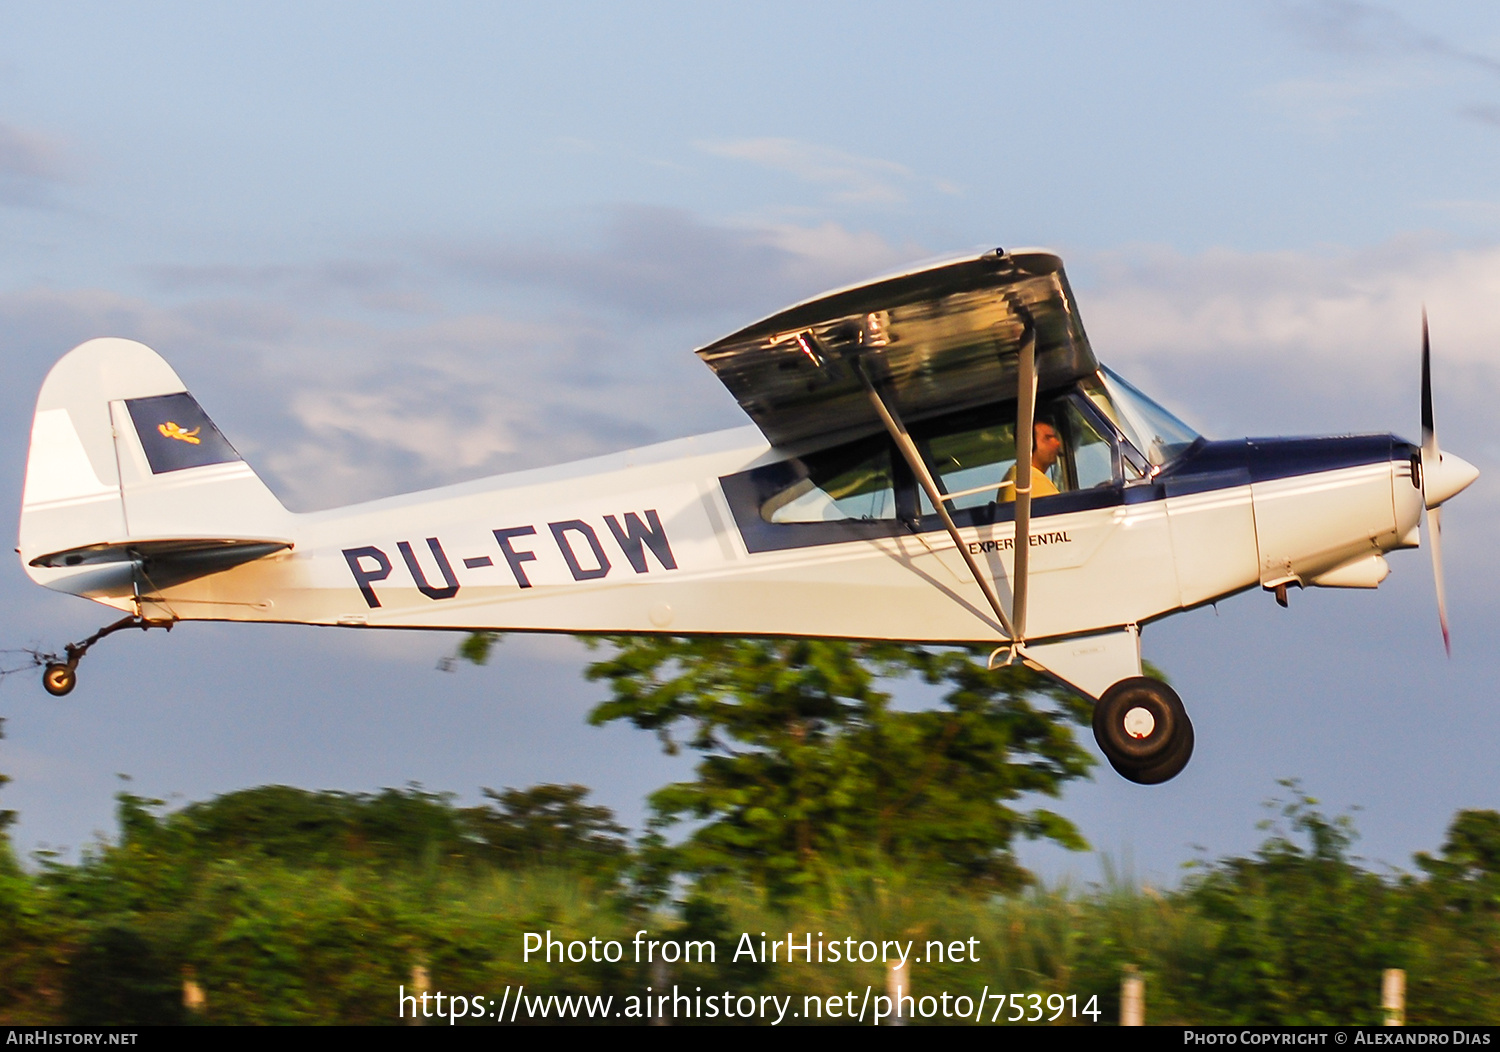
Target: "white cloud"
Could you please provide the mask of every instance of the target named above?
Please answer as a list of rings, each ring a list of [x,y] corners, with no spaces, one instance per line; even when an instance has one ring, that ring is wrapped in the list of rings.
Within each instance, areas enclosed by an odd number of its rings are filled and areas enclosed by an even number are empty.
[[[47,190],[53,185],[64,181],[66,173],[65,152],[60,142],[51,137],[0,121],[0,204],[30,206],[44,204]]]
[[[1389,430],[1410,438],[1417,434],[1420,327],[1424,303],[1431,321],[1435,387],[1440,437],[1483,468],[1500,462],[1500,449],[1488,424],[1500,392],[1500,317],[1492,308],[1500,298],[1500,246],[1465,246],[1413,239],[1360,250],[1246,253],[1220,249],[1189,255],[1162,248],[1137,248],[1074,261],[1091,279],[1078,285],[1080,309],[1097,355],[1208,434],[1216,436]]]
[[[1492,75],[1500,75],[1500,59],[1468,49],[1421,28],[1388,7],[1356,0],[1306,0],[1302,2],[1279,4],[1279,11],[1284,24],[1311,46],[1333,53],[1355,56],[1408,56],[1431,57],[1471,67]]]
[[[693,346],[794,300],[882,271],[923,251],[899,249],[877,235],[832,224],[716,225],[680,211],[631,207],[606,214],[597,247],[532,247],[488,244],[385,251],[382,261],[332,260],[306,265],[205,265],[154,268],[161,295],[143,298],[98,290],[33,290],[0,295],[0,340],[8,349],[14,376],[33,372],[35,382],[65,350],[95,335],[119,335],[150,344],[172,363],[237,446],[290,505],[308,510],[577,458],[744,422],[733,402],[691,353]],[[483,286],[486,300],[504,305],[475,311],[455,289],[455,272]],[[9,391],[18,428],[24,428],[34,391],[30,381]],[[428,307],[423,313],[392,312],[383,305],[393,295],[421,299]],[[18,479],[25,440],[18,434],[9,455]],[[534,295],[538,285],[565,297]]]
[[[0,175],[38,179],[58,179],[62,173],[62,151],[58,143],[51,138],[4,123],[0,123]]]
[[[310,319],[291,342],[264,353],[268,369],[262,381],[291,425],[265,443],[265,461],[293,502],[303,507],[324,507],[578,458],[650,441],[672,425],[671,399],[680,382],[669,373],[653,384],[627,366],[639,358],[634,348],[612,348],[587,318],[572,317],[530,322],[497,314],[450,317],[424,325],[396,327]]]
[[[1098,256],[1093,262],[1101,275],[1084,308],[1090,331],[1108,337],[1112,351],[1130,356],[1165,352],[1236,356],[1253,353],[1367,363],[1411,356],[1418,338],[1421,308],[1425,303],[1450,359],[1500,365],[1500,317],[1491,308],[1500,296],[1500,247],[1455,247],[1407,240],[1358,251],[1242,253],[1218,249],[1190,256],[1159,248]]]
[[[563,293],[588,308],[628,313],[634,326],[643,318],[701,319],[708,327],[699,332],[704,341],[722,334],[716,326],[737,324],[832,287],[873,275],[901,261],[924,256],[922,248],[895,246],[874,232],[852,230],[831,221],[811,226],[759,221],[714,224],[683,210],[642,206],[622,206],[607,211],[593,245],[519,245],[501,242],[436,245],[427,254],[437,268],[497,287],[544,286]]]
[[[909,168],[891,161],[851,154],[831,148],[787,138],[751,138],[697,143],[698,148],[712,155],[747,162],[789,174],[801,180],[830,188],[834,202],[854,204],[894,204],[906,200],[906,188],[917,178]]]
[[[1436,200],[1421,203],[1419,207],[1461,214],[1478,221],[1492,221],[1500,218],[1500,201],[1473,199],[1459,199],[1455,200]]]
[[[304,391],[292,396],[292,411],[316,440],[347,436],[367,445],[372,443],[407,453],[422,461],[440,461],[451,469],[469,471],[486,464],[494,455],[514,451],[515,444],[502,406],[489,406],[480,421],[460,427],[448,417],[415,412],[409,396],[395,391],[383,393]]]
[[[1404,82],[1389,77],[1351,76],[1343,79],[1315,78],[1295,78],[1278,82],[1258,91],[1259,96],[1266,99],[1292,117],[1315,125],[1330,126],[1359,115],[1363,103],[1407,86]]]
[[[1361,71],[1377,66],[1388,72],[1402,69],[1402,80],[1361,72],[1342,79],[1292,80],[1273,86],[1263,94],[1287,105],[1289,109],[1318,123],[1331,124],[1359,113],[1358,101],[1426,81],[1479,76],[1479,85],[1500,75],[1500,59],[1424,29],[1388,7],[1354,0],[1306,0],[1275,5],[1281,23],[1307,46],[1353,61]],[[1455,108],[1457,116],[1493,127],[1500,123],[1500,111],[1490,103],[1474,103]]]
[[[254,273],[209,289],[219,295],[171,306],[100,290],[37,290],[0,296],[0,331],[15,378],[5,404],[16,421],[9,459],[17,484],[34,386],[53,359],[83,339],[108,334],[140,339],[166,355],[245,454],[297,508],[321,507],[576,458],[743,422],[742,414],[691,353],[694,338],[709,339],[787,303],[891,268],[924,252],[899,248],[876,234],[831,223],[723,226],[645,209],[610,229],[600,248],[555,253],[536,279],[568,294],[570,304],[544,298],[485,311],[438,310],[436,315],[343,314],[298,292],[298,282]],[[1361,250],[1246,253],[1220,249],[1194,254],[1148,246],[1070,259],[1084,321],[1099,356],[1214,435],[1368,429],[1413,433],[1420,311],[1425,302],[1431,317],[1443,433],[1480,435],[1500,383],[1500,248],[1411,239]],[[419,259],[403,262],[398,284],[436,298],[453,277]],[[480,275],[495,287],[514,289],[531,252],[493,249],[500,269]]]
[[[851,281],[873,276],[893,268],[900,263],[925,256],[925,250],[915,246],[897,246],[872,231],[854,231],[834,222],[825,222],[816,226],[800,226],[793,224],[772,224],[750,230],[751,235],[785,254],[783,265],[789,284],[796,283],[806,286],[810,294]]]
[[[141,340],[167,358],[234,443],[291,506],[324,507],[582,456],[652,440],[663,420],[670,427],[671,376],[653,390],[609,373],[587,359],[597,328],[582,318],[527,322],[496,315],[458,316],[418,325],[395,325],[294,310],[274,301],[231,297],[170,307],[97,290],[20,292],[0,297],[0,334],[13,378],[28,377],[5,392],[10,444],[0,455],[19,482],[31,405],[44,372],[58,356],[90,336],[117,335]],[[682,349],[685,368],[701,367]]]

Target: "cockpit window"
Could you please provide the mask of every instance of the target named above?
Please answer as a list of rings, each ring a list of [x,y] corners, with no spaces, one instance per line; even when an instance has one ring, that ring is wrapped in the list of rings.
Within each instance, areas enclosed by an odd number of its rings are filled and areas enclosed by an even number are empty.
[[[1068,473],[1067,480],[1071,489],[1089,489],[1111,485],[1116,481],[1114,441],[1070,400],[1060,403],[1056,421],[1061,425],[1065,456],[1061,459]]]
[[[1196,432],[1119,376],[1106,368],[1101,368],[1097,378],[1087,378],[1080,385],[1092,403],[1115,424],[1131,443],[1144,454],[1153,468],[1168,463],[1200,438]]]
[[[771,461],[720,478],[721,487],[748,552],[762,552],[926,533],[943,528],[941,521],[910,467],[886,434],[877,434],[844,444]],[[1089,394],[1075,387],[1043,398],[1036,409],[1037,432],[1046,432],[1045,450],[1031,464],[1035,515],[1065,514],[1120,504],[1127,496],[1127,484],[1146,475],[1146,458],[1119,437],[1125,431],[1110,421],[1122,418],[1101,380],[1093,380]],[[940,491],[950,498],[953,520],[959,527],[989,526],[1012,519],[1015,495],[1016,405],[1013,400],[909,424],[910,437]]]
[[[882,440],[876,445],[863,443],[853,449],[838,450],[805,460],[807,474],[774,494],[761,505],[761,515],[766,522],[775,524],[804,522],[867,521],[894,519],[896,512],[895,491],[889,446]]]
[[[1115,440],[1073,398],[1064,397],[1039,405],[1033,435],[1033,498],[1038,498],[1114,484],[1116,480]],[[918,440],[941,490],[952,497],[955,510],[1015,501],[1016,453],[1014,417],[1009,420],[935,434]],[[919,495],[922,515],[936,513],[925,493]],[[995,415],[1014,414],[1014,402],[991,412]]]
[[[996,501],[1000,489],[1015,461],[1015,425],[1012,421],[1007,423],[996,422],[988,425],[930,437],[921,443],[939,487],[944,493],[953,496],[952,506],[957,509],[977,507]],[[922,514],[934,514],[934,509],[924,492],[921,496]]]

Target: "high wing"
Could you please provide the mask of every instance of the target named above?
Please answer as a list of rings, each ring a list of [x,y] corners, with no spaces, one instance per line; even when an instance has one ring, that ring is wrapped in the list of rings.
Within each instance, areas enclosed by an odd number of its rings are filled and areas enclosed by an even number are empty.
[[[1017,463],[1029,462],[1037,392],[1066,385],[1098,370],[1057,255],[1039,250],[1009,252],[999,249],[977,256],[941,262],[824,295],[792,307],[698,351],[774,445],[853,438],[885,429],[940,516],[954,545],[989,604],[1005,637],[1018,648],[1025,640],[1029,546],[1018,539],[1028,535],[1032,492],[1027,472],[1019,473],[1016,486],[1013,597],[1009,613],[990,575],[967,546],[951,513],[955,510],[906,430],[909,421],[1010,399],[1017,401]]]
[[[1084,332],[1059,256],[1043,250],[995,251],[953,259],[824,294],[781,311],[696,351],[775,446],[822,439],[845,440],[880,431],[884,424],[867,395],[862,369],[908,422],[1017,397],[1019,355],[1029,333],[1035,336],[1037,387],[1045,392],[1096,372],[1099,367]]]

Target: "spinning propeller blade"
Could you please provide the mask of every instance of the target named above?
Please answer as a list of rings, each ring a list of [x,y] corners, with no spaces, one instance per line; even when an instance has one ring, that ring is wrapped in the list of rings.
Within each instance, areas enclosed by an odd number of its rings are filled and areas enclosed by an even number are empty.
[[[1429,325],[1424,304],[1422,311],[1421,406],[1422,445],[1421,450],[1423,504],[1427,508],[1427,482],[1434,472],[1438,471],[1442,456],[1436,434],[1431,382]],[[1451,658],[1451,642],[1446,610],[1445,587],[1442,566],[1440,512],[1436,506],[1427,510],[1428,524],[1428,537],[1434,572],[1438,613],[1446,652]]]
[[[1436,433],[1431,381],[1430,346],[1427,316],[1424,306],[1422,317],[1422,369],[1421,412],[1422,434],[1421,459],[1421,493],[1428,520],[1428,535],[1433,564],[1438,611],[1446,651],[1451,657],[1451,648],[1441,550],[1441,504],[1468,486],[1478,475],[1478,470],[1462,459],[1452,454],[1444,454],[1440,448]]]
[[[1435,581],[1438,613],[1446,652],[1451,658],[1451,642],[1446,607],[1444,576],[1442,563],[1441,544],[1440,508],[1433,508],[1428,513],[1428,538],[1431,550]]]
[[[1424,461],[1430,456],[1437,458],[1441,456],[1436,436],[1431,383],[1429,326],[1425,306],[1422,310],[1422,355],[1421,404],[1422,450]]]

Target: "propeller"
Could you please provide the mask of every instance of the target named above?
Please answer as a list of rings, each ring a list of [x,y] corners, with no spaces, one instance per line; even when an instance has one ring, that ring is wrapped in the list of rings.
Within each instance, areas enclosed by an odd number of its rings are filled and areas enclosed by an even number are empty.
[[[1432,555],[1438,612],[1446,652],[1451,656],[1451,643],[1447,612],[1441,548],[1441,504],[1463,490],[1478,477],[1477,468],[1453,454],[1444,454],[1439,446],[1435,426],[1431,381],[1429,329],[1425,305],[1422,312],[1421,451],[1421,492],[1428,519],[1428,538]]]

